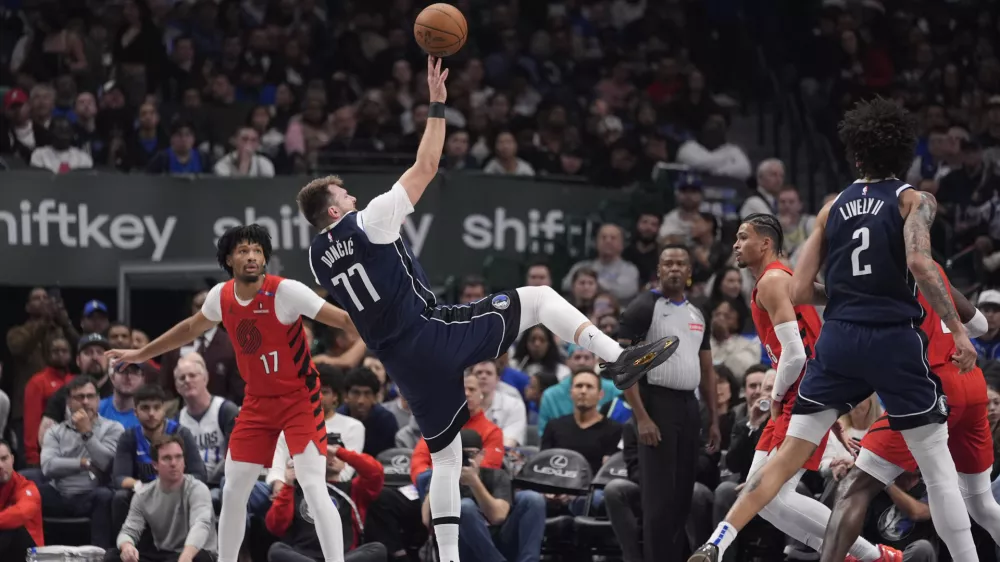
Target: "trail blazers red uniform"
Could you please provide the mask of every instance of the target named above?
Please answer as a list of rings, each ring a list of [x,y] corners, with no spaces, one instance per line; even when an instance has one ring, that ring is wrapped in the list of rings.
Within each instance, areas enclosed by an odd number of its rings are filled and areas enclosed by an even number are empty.
[[[326,430],[321,402],[317,371],[312,361],[308,342],[304,333],[301,316],[314,317],[326,302],[300,282],[267,275],[261,288],[252,300],[243,303],[237,299],[233,280],[217,285],[210,291],[202,311],[209,320],[222,322],[231,338],[237,357],[239,371],[246,384],[245,398],[228,445],[233,460],[270,466],[276,443],[280,433],[284,431],[290,454],[294,456],[304,451],[310,442],[315,443],[320,455],[326,452]]]
[[[955,352],[954,340],[950,332],[921,293],[917,297],[925,312],[925,318],[920,328],[928,338],[927,358],[930,370],[940,378],[946,403],[938,403],[939,408],[951,408],[948,417],[949,447],[958,472],[966,474],[979,474],[991,468],[994,460],[992,436],[988,419],[988,405],[987,388],[983,373],[979,367],[964,375],[960,373],[958,367],[950,361]],[[918,468],[901,434],[889,428],[888,416],[883,416],[876,421],[862,440],[862,447],[908,472],[916,472]],[[951,293],[951,285],[944,271],[937,266]]]
[[[769,452],[777,449],[784,440],[792,414],[792,410],[798,394],[798,387],[802,378],[802,372],[791,386],[786,393],[781,416],[776,420],[769,420],[756,447],[757,451]],[[774,326],[768,312],[757,305],[757,290],[756,285],[752,292],[751,307],[752,317],[759,337],[767,352],[773,368],[777,368],[781,353],[781,344],[775,332]],[[807,359],[812,359],[815,354],[815,345],[821,329],[821,322],[818,314],[813,306],[799,305],[794,308]],[[808,470],[818,470],[826,445],[827,437],[825,435],[813,455],[802,467]],[[761,277],[769,271],[776,269],[792,274],[792,270],[777,260],[764,267]]]

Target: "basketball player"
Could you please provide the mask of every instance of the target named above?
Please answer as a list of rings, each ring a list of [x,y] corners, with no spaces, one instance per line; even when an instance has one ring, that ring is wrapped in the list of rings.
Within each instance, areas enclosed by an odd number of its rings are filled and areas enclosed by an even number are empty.
[[[431,104],[426,128],[413,166],[405,172],[391,190],[373,199],[365,209],[357,211],[355,198],[344,189],[342,181],[334,176],[314,180],[300,191],[297,202],[304,216],[320,231],[310,247],[310,262],[317,280],[350,315],[369,348],[379,357],[406,399],[432,454],[433,472],[429,492],[432,521],[443,562],[458,562],[459,479],[461,471],[462,452],[459,430],[469,418],[463,387],[463,370],[470,365],[504,354],[519,333],[541,322],[563,340],[577,343],[608,362],[605,371],[620,389],[631,386],[649,370],[665,361],[676,348],[676,336],[624,350],[548,286],[528,287],[498,293],[463,306],[438,306],[420,265],[400,236],[400,227],[436,174],[445,136],[444,106],[448,71],[441,72],[440,63],[429,56],[427,70]]]
[[[212,288],[200,310],[139,350],[112,350],[106,353],[119,364],[140,363],[187,344],[221,322],[233,340],[240,374],[246,382],[245,399],[230,438],[224,468],[225,479],[219,525],[219,562],[235,562],[244,537],[247,499],[263,468],[270,465],[279,434],[283,431],[310,511],[315,514],[316,528],[326,562],[344,561],[344,541],[339,514],[329,499],[325,480],[327,443],[317,372],[313,365],[301,318],[305,316],[332,327],[354,331],[354,325],[346,313],[329,304],[302,283],[264,273],[273,249],[268,231],[257,224],[228,229],[218,241],[218,262],[233,278]]]
[[[752,478],[709,542],[692,555],[688,562],[715,562],[747,522],[775,497],[784,484],[795,474],[840,415],[876,391],[884,403],[892,427],[902,432],[926,482],[934,527],[956,560],[978,562],[954,462],[948,452],[947,405],[938,377],[927,367],[925,335],[918,329],[924,313],[916,297],[917,286],[951,332],[956,348],[954,360],[962,373],[971,371],[977,356],[931,256],[929,229],[936,211],[936,200],[894,177],[911,161],[916,141],[912,117],[897,103],[880,98],[859,104],[846,114],[839,133],[861,177],[821,209],[814,229],[801,253],[792,283],[793,303],[810,303],[820,265],[825,261],[828,300],[823,331],[799,388],[785,442],[778,451]]]
[[[812,358],[821,327],[820,319],[813,305],[793,305],[789,292],[793,271],[778,260],[783,244],[783,229],[777,217],[769,214],[751,214],[745,218],[738,231],[733,251],[738,266],[749,269],[757,280],[751,299],[751,311],[755,327],[777,373],[772,392],[772,417],[761,435],[749,473],[748,480],[763,466],[767,459],[783,442],[790,422],[798,388],[807,359]],[[806,470],[818,471],[825,449],[827,436],[823,436],[822,440],[811,456],[763,509],[759,514],[784,533],[818,551],[820,547],[830,509],[815,499],[797,492],[796,487]],[[895,549],[882,545],[877,547],[861,539],[851,551],[869,560],[894,561]],[[834,424],[834,431],[839,430],[839,425]]]
[[[949,447],[958,472],[959,484],[968,512],[977,523],[988,531],[996,542],[1000,545],[1000,507],[992,495],[990,475],[994,459],[991,430],[988,418],[988,396],[982,371],[976,366],[971,373],[962,375],[950,360],[954,352],[954,341],[946,327],[922,294],[917,295],[926,315],[920,329],[928,336],[928,362],[932,371],[940,378],[950,411],[948,418]],[[860,533],[866,510],[872,499],[904,472],[917,472],[918,468],[901,434],[891,429],[888,417],[882,416],[868,431],[861,443],[862,450],[853,469],[840,485],[840,494],[826,531],[822,562],[838,562],[843,560],[849,546]],[[977,337],[988,330],[986,318],[962,294],[951,286],[943,270],[939,267],[960,317],[964,321],[970,337]]]

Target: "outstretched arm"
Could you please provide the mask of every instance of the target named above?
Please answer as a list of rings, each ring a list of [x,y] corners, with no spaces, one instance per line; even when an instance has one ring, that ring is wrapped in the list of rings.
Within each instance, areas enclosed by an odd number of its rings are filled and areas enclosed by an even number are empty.
[[[937,203],[933,195],[908,189],[901,196],[901,203],[904,208],[904,236],[907,265],[913,275],[922,294],[945,324],[953,333],[961,329],[961,323],[945,282],[932,256],[929,231],[935,216]]]
[[[825,228],[829,211],[832,206],[833,202],[829,202],[820,211],[815,222],[815,227],[799,252],[798,261],[794,270],[790,290],[792,305],[809,304],[815,303],[816,280],[826,256],[825,235]]]
[[[956,345],[956,354],[953,359],[960,367],[961,372],[968,372],[975,364],[976,353],[961,322],[943,277],[932,257],[929,231],[936,212],[936,200],[930,193],[907,189],[900,195],[900,205],[904,220],[904,241],[908,268],[913,275],[921,293],[953,335]]]
[[[446,124],[443,114],[435,115],[432,108],[417,152],[415,164],[402,175],[399,182],[405,189],[411,203],[415,205],[421,197],[426,188],[436,175],[442,155],[446,129]],[[427,78],[430,95],[429,99],[433,108],[435,103],[444,104],[447,97],[445,82],[448,76],[448,70],[441,71],[441,59],[428,56]]]
[[[177,324],[162,335],[138,350],[111,350],[105,353],[113,361],[117,361],[121,363],[142,363],[170,351],[181,347],[191,342],[219,323],[219,322],[206,317],[202,310]]]

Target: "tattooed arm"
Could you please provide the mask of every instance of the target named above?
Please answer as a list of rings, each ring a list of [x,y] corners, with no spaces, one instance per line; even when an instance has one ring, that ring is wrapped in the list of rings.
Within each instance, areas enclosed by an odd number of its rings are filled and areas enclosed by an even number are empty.
[[[967,372],[974,366],[976,354],[954,305],[947,286],[931,254],[930,235],[930,228],[936,212],[936,201],[932,194],[907,188],[900,196],[900,210],[904,218],[904,238],[907,266],[913,275],[921,293],[955,337],[956,353],[952,360],[959,365],[962,372]]]

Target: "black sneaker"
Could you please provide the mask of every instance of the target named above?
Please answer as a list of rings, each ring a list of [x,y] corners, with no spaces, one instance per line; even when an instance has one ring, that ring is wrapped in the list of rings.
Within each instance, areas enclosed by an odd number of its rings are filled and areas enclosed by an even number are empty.
[[[719,562],[719,551],[718,547],[712,544],[705,544],[690,556],[687,562]]]
[[[677,350],[679,338],[675,336],[669,336],[652,343],[636,345],[626,348],[614,363],[604,364],[604,370],[602,374],[611,379],[619,390],[624,390],[634,385],[644,375],[667,360]]]

